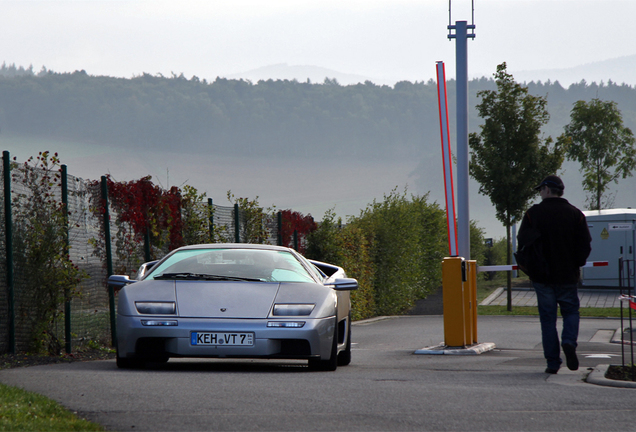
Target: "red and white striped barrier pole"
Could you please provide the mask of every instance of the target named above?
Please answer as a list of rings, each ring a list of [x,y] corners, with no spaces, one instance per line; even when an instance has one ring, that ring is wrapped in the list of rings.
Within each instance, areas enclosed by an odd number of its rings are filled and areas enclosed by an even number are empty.
[[[625,301],[627,301],[630,308],[636,310],[636,296],[630,295],[622,295],[618,298],[620,302]]]
[[[506,271],[519,270],[518,265],[506,265],[484,266],[477,266],[477,272],[492,271]],[[609,261],[590,261],[581,267],[585,268],[605,266],[609,265]]]
[[[439,115],[440,119],[441,141],[443,164],[446,209],[449,247],[450,256],[455,257],[459,255],[458,250],[457,225],[455,207],[454,191],[452,167],[453,163],[451,148],[448,115],[447,95],[444,62],[436,62]]]

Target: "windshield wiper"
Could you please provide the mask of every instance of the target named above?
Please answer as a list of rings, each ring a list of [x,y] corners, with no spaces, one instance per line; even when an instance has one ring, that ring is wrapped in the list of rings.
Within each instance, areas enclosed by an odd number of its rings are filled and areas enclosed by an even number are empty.
[[[206,280],[229,281],[240,281],[259,282],[263,280],[256,278],[239,277],[233,276],[229,276],[206,274],[201,274],[185,272],[180,272],[178,273],[164,273],[160,275],[154,277],[155,280],[168,279],[198,280]]]

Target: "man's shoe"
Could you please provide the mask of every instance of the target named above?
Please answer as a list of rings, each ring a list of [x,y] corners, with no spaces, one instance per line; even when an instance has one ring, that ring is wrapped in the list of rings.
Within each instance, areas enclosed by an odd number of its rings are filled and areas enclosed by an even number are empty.
[[[558,370],[559,369],[553,369],[548,367],[548,368],[545,369],[545,373],[552,374],[557,374]]]
[[[571,344],[563,344],[562,346],[564,353],[566,357],[566,362],[568,369],[573,371],[578,370],[579,366],[579,361],[576,354],[576,347]]]

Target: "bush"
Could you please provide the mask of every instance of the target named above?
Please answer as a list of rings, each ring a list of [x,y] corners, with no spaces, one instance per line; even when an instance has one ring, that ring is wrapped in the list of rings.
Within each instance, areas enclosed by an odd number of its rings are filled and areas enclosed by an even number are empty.
[[[59,190],[61,177],[59,171],[60,164],[57,154],[51,155],[47,152],[40,152],[36,160],[32,157],[22,165],[14,163],[12,173],[14,181],[25,186],[24,192],[13,195],[14,222],[14,251],[15,273],[20,276],[21,285],[17,316],[29,322],[30,340],[29,350],[37,353],[45,351],[52,355],[59,355],[61,351],[61,343],[57,336],[57,327],[63,316],[63,303],[78,295],[76,287],[87,275],[69,260],[67,241],[68,237],[67,224],[68,214],[64,205],[56,199],[55,190]]]
[[[185,185],[181,193],[181,203],[182,235],[184,245],[211,243],[214,242],[210,235],[210,218],[212,211],[207,202],[206,197],[206,193],[199,194],[197,189],[189,185]]]
[[[435,204],[426,203],[427,196],[422,197],[412,196],[410,201],[406,196],[406,192],[400,194],[394,190],[380,203],[375,201],[365,209],[357,220],[350,223],[359,227],[365,234],[369,244],[374,267],[374,295],[377,315],[391,315],[401,313],[413,306],[416,300],[424,297],[438,287],[441,282],[441,262],[445,254],[446,238],[445,219],[443,211]]]
[[[348,277],[352,277],[358,280],[358,290],[352,292],[351,296],[352,308],[352,319],[356,320],[368,318],[375,315],[375,307],[373,291],[373,281],[374,269],[366,237],[363,231],[353,225],[348,225],[343,227],[340,220],[336,221],[334,210],[328,210],[316,230],[307,235],[307,247],[305,255],[309,258],[344,267]]]
[[[307,252],[308,257],[342,266],[350,276],[358,279],[361,288],[351,296],[355,318],[365,318],[370,316],[399,314],[411,308],[417,299],[425,297],[441,285],[441,263],[446,251],[447,244],[444,212],[435,204],[427,204],[427,196],[407,198],[406,192],[399,194],[395,190],[380,202],[373,202],[357,217],[351,218],[345,227],[340,227],[332,210],[328,211],[318,229],[309,236]]]

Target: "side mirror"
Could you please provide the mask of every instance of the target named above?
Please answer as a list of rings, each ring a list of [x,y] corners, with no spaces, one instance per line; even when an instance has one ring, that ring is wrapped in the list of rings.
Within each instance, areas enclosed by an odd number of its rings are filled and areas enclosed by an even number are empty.
[[[137,273],[136,281],[137,280],[141,280],[148,272],[159,260],[156,260],[148,262],[141,264],[141,265]]]
[[[358,289],[358,283],[356,279],[352,278],[336,278],[333,284],[333,288],[336,290],[349,291]]]
[[[108,279],[108,285],[119,289],[122,288],[127,285],[135,282],[136,281],[130,279],[129,276],[125,275],[111,275]]]

